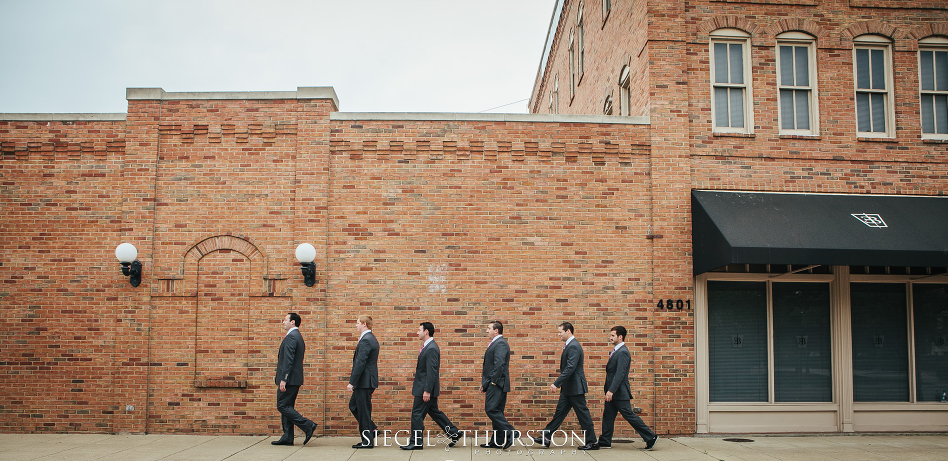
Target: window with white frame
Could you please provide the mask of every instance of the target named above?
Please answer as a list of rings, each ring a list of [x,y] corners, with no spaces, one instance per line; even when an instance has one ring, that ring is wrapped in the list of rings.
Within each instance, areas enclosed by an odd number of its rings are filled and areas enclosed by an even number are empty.
[[[603,115],[613,115],[613,98],[611,94],[607,94],[604,100],[603,111]]]
[[[854,74],[856,103],[857,135],[865,137],[894,137],[894,115],[891,68],[891,41],[884,37],[871,35],[857,37],[854,41]]]
[[[752,133],[751,90],[749,42],[750,35],[738,29],[720,29],[711,33],[710,51],[711,57],[712,115],[714,132]]]
[[[568,49],[569,59],[570,88],[570,100],[571,102],[575,94],[576,80],[576,70],[575,47],[574,33],[571,30],[569,38],[569,45]]]
[[[817,115],[818,105],[816,95],[816,66],[814,42],[812,36],[799,32],[789,32],[777,36],[777,66],[779,102],[779,125],[781,134],[792,134],[811,135],[818,134],[818,119]]]
[[[578,7],[577,22],[577,67],[577,84],[580,82],[584,73],[584,39],[583,16],[583,3],[581,2]]]
[[[631,112],[630,77],[630,69],[628,65],[623,67],[620,73],[619,83],[620,89],[620,115],[625,116],[629,116]]]
[[[558,82],[558,75],[554,76],[553,93],[553,102],[552,113],[559,113],[559,105]]]
[[[920,91],[922,134],[923,138],[948,139],[948,38],[942,37],[931,37],[919,41],[919,57]]]

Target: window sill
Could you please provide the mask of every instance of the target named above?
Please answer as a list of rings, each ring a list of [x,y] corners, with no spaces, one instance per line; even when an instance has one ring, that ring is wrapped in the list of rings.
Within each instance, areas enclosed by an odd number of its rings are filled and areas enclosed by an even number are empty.
[[[778,138],[785,139],[804,139],[817,140],[821,139],[821,135],[815,134],[811,134],[807,135],[803,134],[780,134]]]
[[[712,137],[726,137],[749,138],[754,138],[757,136],[753,133],[749,133],[727,132],[712,132]]]
[[[896,138],[888,137],[857,137],[857,141],[868,142],[876,142],[893,143],[900,142]]]
[[[948,138],[922,138],[922,142],[924,143],[939,144],[948,144]]]

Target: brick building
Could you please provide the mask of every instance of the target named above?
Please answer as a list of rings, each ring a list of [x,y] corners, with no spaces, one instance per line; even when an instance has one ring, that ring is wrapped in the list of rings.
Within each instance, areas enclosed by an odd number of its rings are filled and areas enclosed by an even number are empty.
[[[545,389],[558,367],[557,323],[570,320],[585,348],[592,410],[597,418],[609,327],[624,324],[633,356],[632,396],[647,422],[662,434],[811,431],[938,430],[948,429],[948,408],[937,401],[945,384],[946,246],[947,129],[943,131],[948,19],[941,3],[918,1],[902,9],[867,7],[868,1],[788,1],[770,2],[561,2],[556,8],[528,115],[344,113],[331,87],[255,93],[169,93],[159,89],[128,89],[126,114],[0,114],[0,432],[279,433],[272,378],[282,316],[289,310],[302,314],[308,367],[298,409],[320,423],[320,434],[356,436],[345,387],[356,334],[351,321],[361,312],[373,315],[382,350],[375,410],[381,429],[407,430],[417,323],[430,320],[444,352],[442,406],[463,429],[487,429],[477,382],[486,322],[502,319],[514,353],[508,416],[519,430],[539,429],[551,415],[556,398]],[[141,285],[130,286],[113,254],[122,241],[135,244],[143,270]],[[303,242],[317,248],[315,286],[305,286],[293,250]],[[788,62],[800,71],[793,82],[776,84]],[[855,83],[856,68],[867,70],[868,86]],[[618,424],[619,436],[633,437],[630,427]]]
[[[649,246],[655,266],[645,281],[656,309],[660,300],[694,300],[681,335],[684,347],[675,351],[656,327],[652,340],[663,351],[653,358],[655,418],[686,420],[698,432],[946,430],[948,421],[943,395],[948,387],[948,362],[945,358],[948,312],[948,221],[946,152],[948,144],[948,5],[937,1],[785,0],[635,1],[558,1],[529,107],[535,113],[631,115],[649,117]],[[681,371],[681,381],[665,379]]]

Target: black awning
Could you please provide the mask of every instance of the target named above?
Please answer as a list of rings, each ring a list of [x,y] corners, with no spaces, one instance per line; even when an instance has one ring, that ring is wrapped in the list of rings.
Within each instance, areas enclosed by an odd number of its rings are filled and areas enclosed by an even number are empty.
[[[748,264],[841,265],[927,267],[948,267],[948,197],[766,193],[711,191],[692,191],[693,243],[693,268],[696,275],[733,263]]]

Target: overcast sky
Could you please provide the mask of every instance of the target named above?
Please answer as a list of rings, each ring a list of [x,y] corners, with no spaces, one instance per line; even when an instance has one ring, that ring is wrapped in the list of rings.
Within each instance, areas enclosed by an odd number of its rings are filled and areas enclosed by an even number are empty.
[[[126,87],[160,87],[167,91],[294,91],[301,86],[333,86],[344,112],[479,112],[520,101],[488,112],[524,113],[534,83],[555,0],[255,0],[159,0],[0,0],[0,113],[59,112],[126,112]]]

